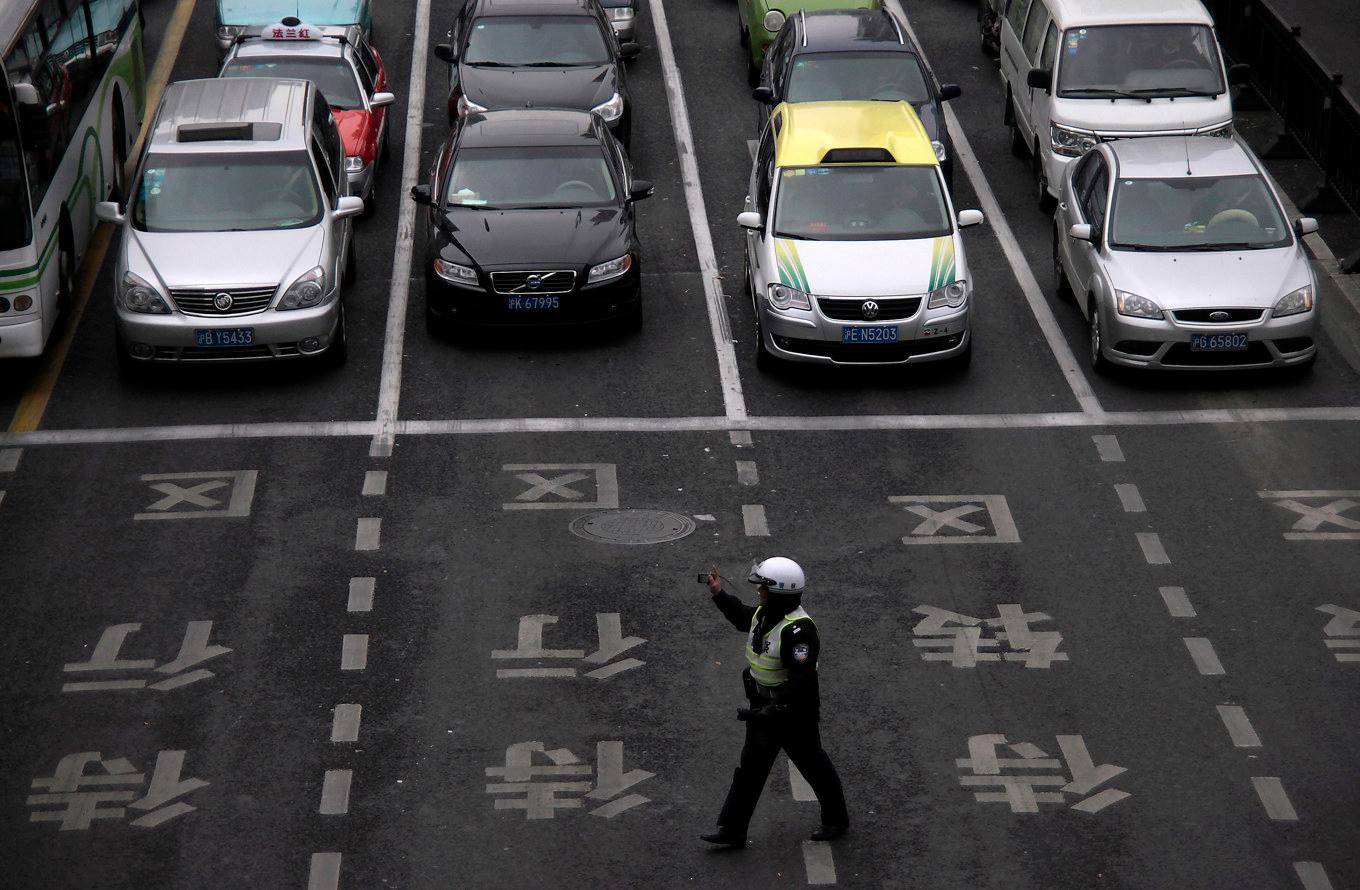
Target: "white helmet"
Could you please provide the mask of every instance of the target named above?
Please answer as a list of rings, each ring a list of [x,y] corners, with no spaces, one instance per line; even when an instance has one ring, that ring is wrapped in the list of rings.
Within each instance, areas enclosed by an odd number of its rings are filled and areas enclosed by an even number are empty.
[[[799,593],[804,589],[805,581],[804,571],[795,561],[784,557],[770,557],[754,565],[748,577],[748,582],[766,586],[768,590],[774,593]]]

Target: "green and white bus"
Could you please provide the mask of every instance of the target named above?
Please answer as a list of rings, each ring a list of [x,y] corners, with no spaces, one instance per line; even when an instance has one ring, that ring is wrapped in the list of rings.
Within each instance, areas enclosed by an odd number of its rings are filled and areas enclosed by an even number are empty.
[[[59,316],[73,300],[76,272],[97,223],[93,206],[113,193],[124,194],[123,167],[143,118],[146,84],[138,0],[0,0],[0,187],[0,358],[40,355]]]

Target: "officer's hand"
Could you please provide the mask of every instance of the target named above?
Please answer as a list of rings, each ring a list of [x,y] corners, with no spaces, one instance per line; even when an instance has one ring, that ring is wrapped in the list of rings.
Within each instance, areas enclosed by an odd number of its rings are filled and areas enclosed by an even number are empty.
[[[722,583],[718,568],[715,564],[709,573],[707,585],[711,595],[715,596],[722,591]]]

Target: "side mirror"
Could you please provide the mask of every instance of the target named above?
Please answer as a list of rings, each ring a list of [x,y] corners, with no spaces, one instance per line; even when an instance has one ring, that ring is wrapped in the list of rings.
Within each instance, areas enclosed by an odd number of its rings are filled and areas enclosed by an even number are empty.
[[[419,205],[426,206],[433,206],[433,202],[431,193],[431,189],[429,185],[416,185],[411,188],[409,193],[412,200]]]
[[[1047,91],[1051,90],[1052,84],[1052,70],[1036,68],[1031,68],[1028,73],[1026,79],[1027,84],[1030,88],[1041,89]]]
[[[1227,72],[1227,78],[1229,85],[1241,85],[1249,82],[1251,73],[1249,65],[1245,63],[1238,63],[1230,66]]]
[[[391,105],[395,102],[395,95],[390,92],[377,92],[370,98],[370,106],[374,108],[383,107]]]
[[[966,209],[959,212],[957,216],[957,223],[960,228],[968,227],[980,224],[984,221],[984,215],[982,211],[975,209]]]
[[[947,83],[941,85],[939,89],[939,101],[944,102],[960,97],[963,93],[960,85],[953,83]]]
[[[737,215],[737,223],[742,227],[751,230],[759,231],[763,229],[764,225],[763,218],[759,212],[753,211],[743,211]]]
[[[1317,232],[1319,227],[1316,219],[1308,217],[1302,217],[1295,220],[1294,225],[1294,229],[1298,236],[1303,237]]]
[[[1082,223],[1083,224],[1072,224],[1069,229],[1069,235],[1072,239],[1094,243],[1093,231],[1091,225]]]
[[[20,82],[12,85],[13,92],[15,101],[22,105],[29,105],[31,106],[44,104],[36,88],[32,83]]]
[[[434,49],[434,55],[440,60],[450,64],[455,64],[457,61],[457,53],[451,44],[437,44]]]
[[[641,46],[635,42],[630,41],[620,44],[619,57],[624,60],[629,60],[637,58],[641,52]]]
[[[117,202],[109,201],[104,202],[100,202],[95,205],[95,215],[100,221],[116,224],[123,224],[125,217]]]
[[[772,106],[776,104],[775,94],[771,87],[761,86],[754,89],[751,95],[754,100],[763,104]]]
[[[333,219],[342,219],[357,216],[363,213],[365,209],[365,203],[362,198],[355,196],[345,196],[338,199],[335,209],[331,212]]]
[[[641,200],[652,196],[655,187],[651,181],[639,179],[634,179],[629,192],[628,199],[631,201]]]

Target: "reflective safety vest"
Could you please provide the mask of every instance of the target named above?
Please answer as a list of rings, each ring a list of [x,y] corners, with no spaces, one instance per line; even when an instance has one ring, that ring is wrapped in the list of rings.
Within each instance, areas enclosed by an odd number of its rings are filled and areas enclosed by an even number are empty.
[[[784,684],[789,677],[781,658],[782,631],[790,624],[799,619],[811,619],[801,606],[783,616],[782,620],[769,630],[757,649],[757,644],[762,608],[757,608],[752,618],[746,649],[746,656],[751,677],[761,686],[772,687]]]

